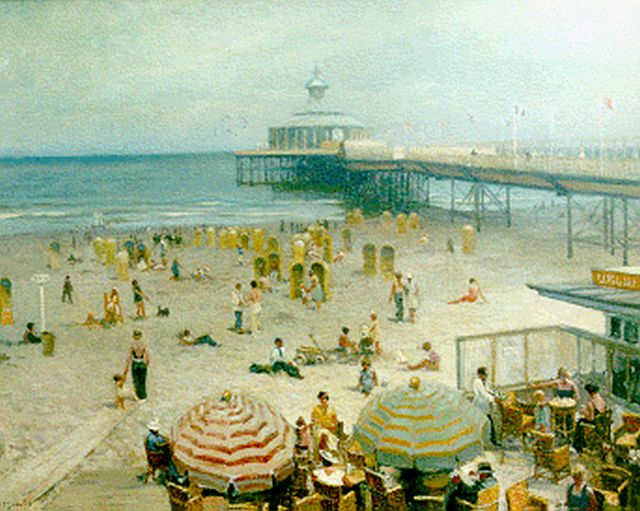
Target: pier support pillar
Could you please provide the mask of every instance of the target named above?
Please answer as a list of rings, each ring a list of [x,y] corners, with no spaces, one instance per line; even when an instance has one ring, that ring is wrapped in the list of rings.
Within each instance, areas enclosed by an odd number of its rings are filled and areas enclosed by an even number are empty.
[[[615,227],[614,223],[615,213],[615,199],[611,196],[609,206],[609,221],[608,223],[610,232],[609,236],[610,242],[609,249],[611,255],[615,255]]]
[[[506,224],[509,229],[512,225],[511,206],[511,198],[510,189],[511,187],[507,185],[506,188]]]
[[[608,209],[609,201],[608,197],[603,197],[603,211],[602,215],[603,217],[603,244],[605,251],[609,252],[610,243],[609,232],[609,216]]]
[[[625,198],[622,199],[623,211],[623,238],[622,242],[623,248],[623,266],[628,266],[628,213],[628,200]]]
[[[566,197],[567,199],[567,256],[570,260],[573,256],[573,235],[572,228],[573,230],[572,221],[572,213],[571,194],[568,193]]]
[[[455,208],[455,180],[451,178],[451,192],[450,213],[450,218],[451,224],[454,224]]]
[[[483,194],[482,187],[476,183],[473,186],[474,216],[476,231],[479,232],[481,231],[481,213],[484,208]]]

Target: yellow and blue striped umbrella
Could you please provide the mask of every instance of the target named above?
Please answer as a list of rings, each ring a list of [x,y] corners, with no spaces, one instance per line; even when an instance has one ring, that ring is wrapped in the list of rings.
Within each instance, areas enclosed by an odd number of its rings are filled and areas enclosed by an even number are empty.
[[[411,468],[426,472],[435,470],[455,468],[457,464],[473,458],[483,451],[488,429],[487,419],[455,389],[435,383],[421,383],[418,378],[412,378],[410,385],[396,388],[373,397],[363,409],[354,428],[354,436],[366,454],[375,455],[379,464],[399,468]]]

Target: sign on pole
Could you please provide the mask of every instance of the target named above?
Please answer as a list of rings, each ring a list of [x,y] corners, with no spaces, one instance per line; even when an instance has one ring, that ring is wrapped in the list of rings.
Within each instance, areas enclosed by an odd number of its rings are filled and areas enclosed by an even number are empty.
[[[44,285],[49,282],[50,278],[49,274],[34,274],[31,278],[32,282],[40,286],[40,305],[41,327],[41,332],[46,330],[45,302]]]

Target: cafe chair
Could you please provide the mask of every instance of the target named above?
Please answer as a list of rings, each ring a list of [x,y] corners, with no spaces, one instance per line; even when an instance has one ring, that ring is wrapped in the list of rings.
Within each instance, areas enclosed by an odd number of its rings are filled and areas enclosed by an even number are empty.
[[[320,481],[314,481],[314,486],[317,493],[322,497],[324,497],[321,502],[322,511],[339,511],[339,507],[342,490],[342,486],[331,485],[325,484]]]
[[[385,484],[385,480],[382,475],[365,467],[365,473],[367,484],[371,493],[372,508],[377,511],[406,511],[407,507],[406,498],[402,486],[398,485],[388,488]]]
[[[357,497],[355,491],[350,491],[345,495],[341,495],[338,508],[338,511],[357,511]]]
[[[496,400],[499,409],[501,421],[500,436],[501,443],[512,437],[518,439],[522,443],[523,447],[526,446],[526,435],[533,429],[534,423],[534,417],[527,414],[524,408],[516,401],[504,401]]]
[[[624,509],[629,501],[629,491],[633,475],[628,471],[622,468],[612,465],[604,465],[592,476],[590,484],[595,493],[601,495],[605,503],[607,509]]]
[[[456,502],[460,511],[499,511],[499,502],[500,486],[498,484],[482,490],[478,494],[478,498],[476,502],[472,503],[462,499],[457,499]]]
[[[423,478],[423,486],[425,493],[422,495],[417,495],[413,497],[413,508],[417,510],[426,511],[438,511],[443,509],[444,504],[447,491],[449,487],[450,479],[450,475],[447,471],[446,473],[437,473]]]
[[[556,485],[562,479],[570,475],[571,471],[570,458],[570,450],[568,444],[558,448],[554,448],[554,435],[550,434],[533,431],[532,435],[534,439],[532,446],[534,458],[534,480],[542,477],[553,480]]]
[[[315,493],[312,495],[308,496],[301,499],[294,499],[293,507],[293,511],[323,511],[321,502],[325,499],[320,495]]]
[[[526,479],[516,483],[507,489],[506,493],[507,507],[508,511],[548,511],[548,502],[545,498],[531,494],[528,489],[528,483]]]
[[[630,449],[637,449],[640,445],[640,414],[628,413],[622,413],[622,424],[613,431],[614,449],[613,454],[616,465],[626,465],[628,462],[628,457]]]
[[[612,410],[608,409],[597,415],[593,424],[583,423],[582,425],[585,443],[585,450],[598,456],[604,461],[607,453],[611,445]]]
[[[206,497],[200,496],[196,496],[190,500],[185,511],[226,511],[229,509],[227,500],[223,497],[219,496],[210,496]]]
[[[177,485],[168,481],[166,485],[168,493],[171,509],[171,511],[192,511],[192,508],[189,507],[191,495],[185,487]]]

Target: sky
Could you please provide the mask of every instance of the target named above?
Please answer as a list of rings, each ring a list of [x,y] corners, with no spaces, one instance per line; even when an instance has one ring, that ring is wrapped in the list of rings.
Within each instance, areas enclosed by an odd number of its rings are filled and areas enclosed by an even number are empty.
[[[542,0],[250,1],[73,1],[0,1],[0,156],[194,152],[253,148],[267,141],[267,127],[283,122],[306,103],[305,83],[316,64],[330,86],[326,99],[334,106],[363,121],[375,137],[396,145],[448,144],[463,141],[510,140],[517,106],[516,135],[519,140],[567,139],[585,141],[640,136],[640,4],[637,0]]]

